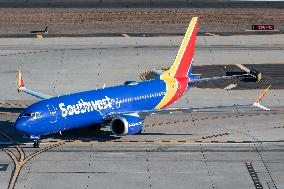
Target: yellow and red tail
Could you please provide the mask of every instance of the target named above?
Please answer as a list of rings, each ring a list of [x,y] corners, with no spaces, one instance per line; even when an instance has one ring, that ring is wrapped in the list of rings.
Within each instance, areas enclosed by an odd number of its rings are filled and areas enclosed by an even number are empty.
[[[190,23],[179,50],[174,62],[170,69],[166,71],[161,75],[161,79],[172,78],[185,78],[191,75],[191,68],[190,70],[193,60],[194,52],[198,27],[198,17],[193,17]]]
[[[156,109],[161,109],[166,107],[170,105],[179,99],[186,92],[191,73],[191,67],[193,60],[194,51],[195,45],[198,26],[198,17],[193,17],[190,23],[184,38],[177,55],[173,64],[170,69],[164,72],[159,78],[164,81],[166,85],[166,92],[163,98],[155,108]]]
[[[18,71],[18,90],[20,90],[24,88],[25,88],[24,82],[20,69]]]

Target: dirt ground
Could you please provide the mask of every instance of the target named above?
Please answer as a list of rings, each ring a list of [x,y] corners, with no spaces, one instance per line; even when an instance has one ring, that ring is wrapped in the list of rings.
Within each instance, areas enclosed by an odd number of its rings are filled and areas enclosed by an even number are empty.
[[[284,13],[283,9],[271,8],[0,8],[0,35],[13,34],[28,34],[33,30],[43,29],[47,25],[50,34],[83,34],[106,33],[184,33],[187,26],[193,16],[200,16],[200,23],[199,32],[238,32],[251,29],[251,25],[256,24],[271,24],[275,25],[275,29],[280,30],[284,30]]]

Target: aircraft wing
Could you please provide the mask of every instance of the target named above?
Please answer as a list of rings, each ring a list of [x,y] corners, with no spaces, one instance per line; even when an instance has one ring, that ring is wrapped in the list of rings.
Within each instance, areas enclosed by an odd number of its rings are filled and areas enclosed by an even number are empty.
[[[269,111],[270,109],[260,104],[260,102],[268,91],[270,89],[271,85],[269,87],[265,89],[263,93],[259,96],[255,102],[250,104],[234,104],[228,105],[210,106],[198,107],[172,108],[160,109],[148,110],[132,112],[121,112],[107,115],[105,118],[106,119],[110,119],[116,116],[121,115],[129,114],[133,113],[137,113],[139,116],[144,117],[148,115],[159,113],[163,113],[182,112],[189,113],[194,111],[212,109],[224,109],[228,108],[228,109],[232,108],[243,107],[249,107],[254,106],[264,110]]]
[[[20,70],[18,72],[18,92],[23,92],[35,97],[41,100],[50,98],[53,96],[48,95],[38,92],[31,90],[25,87],[24,81]]]

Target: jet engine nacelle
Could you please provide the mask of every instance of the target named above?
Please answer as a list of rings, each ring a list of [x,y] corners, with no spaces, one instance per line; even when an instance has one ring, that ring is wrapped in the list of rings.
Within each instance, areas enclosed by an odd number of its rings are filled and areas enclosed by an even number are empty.
[[[123,115],[115,118],[111,121],[111,125],[110,126],[113,133],[114,134],[119,136],[120,135],[130,135],[138,133],[142,130],[143,122],[141,118],[136,114],[132,114],[128,115]]]

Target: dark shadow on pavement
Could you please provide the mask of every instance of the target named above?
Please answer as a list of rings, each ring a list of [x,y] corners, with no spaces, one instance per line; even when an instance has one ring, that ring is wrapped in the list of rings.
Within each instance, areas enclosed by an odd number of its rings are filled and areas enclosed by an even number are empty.
[[[107,131],[101,130],[98,131],[89,129],[88,127],[81,127],[83,128],[79,128],[66,131],[63,131],[61,136],[59,133],[58,133],[41,136],[41,140],[48,139],[50,139],[50,141],[54,140],[55,143],[58,140],[71,140],[69,141],[75,140],[79,140],[85,142],[94,141],[105,142],[118,139],[122,137],[117,137],[112,135],[111,131]],[[18,132],[13,126],[14,122],[6,121],[0,121],[0,130],[4,132],[10,137],[18,143],[23,144],[23,143],[32,142],[28,138],[21,133]],[[0,134],[0,145],[0,149],[7,147],[14,147],[14,144],[5,144],[11,142],[6,138]]]
[[[121,137],[114,136],[111,131],[97,130],[93,130],[87,127],[82,127],[80,128],[73,129],[71,130],[63,131],[61,136],[60,133],[58,133],[47,135],[42,137],[42,139],[48,139],[48,138],[56,140],[80,140],[84,142],[95,141],[101,142],[105,142],[113,140],[120,139]]]
[[[23,110],[26,108],[20,108],[16,107],[14,108],[0,107],[0,112],[15,113],[19,113]]]

